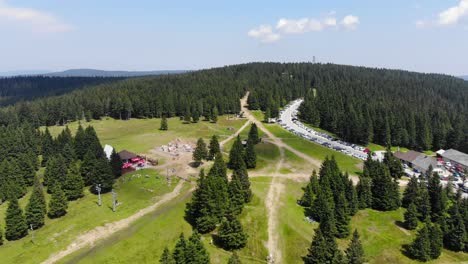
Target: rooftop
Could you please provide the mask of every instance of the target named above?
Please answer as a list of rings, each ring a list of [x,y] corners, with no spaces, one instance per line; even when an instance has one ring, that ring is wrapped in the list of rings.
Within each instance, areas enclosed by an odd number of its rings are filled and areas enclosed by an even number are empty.
[[[394,153],[394,156],[401,160],[408,162],[412,162],[411,163],[415,160],[420,156],[424,156],[424,154],[422,153],[410,150],[411,151],[403,152],[398,151]]]
[[[433,168],[436,168],[438,165],[437,161],[435,158],[424,155],[420,155],[422,156],[419,156],[412,162],[413,166],[416,166],[423,169],[425,171],[432,165]]]
[[[123,150],[118,153],[119,157],[120,155],[121,160],[126,160],[131,159],[139,156],[136,154],[126,150]]]
[[[468,167],[468,154],[463,153],[454,149],[448,149],[450,150],[446,150],[444,153],[440,154],[443,158],[446,158],[451,160],[464,166]]]

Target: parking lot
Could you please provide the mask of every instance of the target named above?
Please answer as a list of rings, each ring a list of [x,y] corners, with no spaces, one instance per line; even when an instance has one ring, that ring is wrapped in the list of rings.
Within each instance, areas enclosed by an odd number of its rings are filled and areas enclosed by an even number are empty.
[[[303,101],[302,99],[298,99],[294,101],[285,106],[285,107],[280,113],[278,120],[278,124],[289,131],[303,138],[321,145],[325,147],[329,148],[353,157],[363,160],[367,160],[367,154],[364,147],[338,140],[329,135],[314,130],[306,126],[298,120],[297,116],[299,107]],[[378,157],[373,157],[376,159]]]

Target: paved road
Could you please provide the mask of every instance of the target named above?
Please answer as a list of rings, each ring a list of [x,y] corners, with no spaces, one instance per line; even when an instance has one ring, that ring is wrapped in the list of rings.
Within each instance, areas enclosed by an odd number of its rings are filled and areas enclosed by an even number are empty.
[[[363,152],[364,148],[356,145],[341,141],[337,140],[330,136],[323,133],[320,133],[310,128],[305,126],[304,124],[297,120],[297,113],[299,107],[303,101],[302,99],[297,99],[286,106],[280,114],[278,121],[280,125],[284,128],[297,135],[303,138],[332,149],[342,152],[347,155],[363,160],[367,159],[367,153]]]

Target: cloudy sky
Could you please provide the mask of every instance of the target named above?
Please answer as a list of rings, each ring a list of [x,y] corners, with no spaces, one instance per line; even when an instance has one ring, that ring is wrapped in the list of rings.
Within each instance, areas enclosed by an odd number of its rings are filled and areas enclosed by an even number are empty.
[[[196,69],[255,61],[312,61],[314,55],[321,62],[404,69],[425,72],[437,72],[457,75],[468,74],[468,0],[395,0],[391,1],[357,0],[339,1],[335,0],[245,1],[199,0],[195,1],[167,0],[0,0],[0,71],[29,70],[62,70],[72,68],[95,68],[113,70],[139,70]]]

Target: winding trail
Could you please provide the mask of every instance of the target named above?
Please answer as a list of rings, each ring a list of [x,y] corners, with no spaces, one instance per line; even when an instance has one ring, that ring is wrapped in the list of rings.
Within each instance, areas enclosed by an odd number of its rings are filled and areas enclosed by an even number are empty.
[[[67,248],[52,255],[46,260],[41,263],[43,264],[51,264],[56,262],[68,255],[88,246],[91,246],[99,240],[104,239],[109,237],[116,232],[120,231],[128,227],[135,221],[145,215],[155,210],[162,205],[177,197],[180,193],[184,184],[184,181],[180,181],[176,186],[172,192],[162,195],[159,201],[147,207],[140,210],[134,214],[126,218],[107,224],[103,226],[99,226],[78,236],[73,243],[68,246]]]

